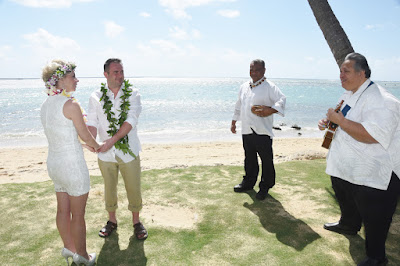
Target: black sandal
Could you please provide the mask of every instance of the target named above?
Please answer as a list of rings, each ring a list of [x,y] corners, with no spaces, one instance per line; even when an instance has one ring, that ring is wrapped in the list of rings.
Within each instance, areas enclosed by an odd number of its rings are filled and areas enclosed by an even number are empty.
[[[134,233],[137,239],[139,240],[143,240],[147,239],[148,235],[148,233],[147,231],[141,222],[134,224]]]
[[[117,229],[117,223],[114,223],[110,221],[107,221],[107,223],[99,232],[99,236],[104,238],[110,236],[113,231]]]

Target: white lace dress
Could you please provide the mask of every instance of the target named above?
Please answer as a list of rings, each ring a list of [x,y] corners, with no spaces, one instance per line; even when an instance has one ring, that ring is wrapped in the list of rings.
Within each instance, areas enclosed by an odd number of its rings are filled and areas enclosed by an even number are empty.
[[[59,94],[54,96],[49,96],[46,101],[42,104],[41,111],[41,120],[48,142],[48,149],[47,168],[49,176],[54,181],[55,192],[65,192],[72,196],[79,196],[88,193],[90,189],[90,179],[88,170],[84,156],[82,147],[78,139],[78,135],[72,121],[66,118],[63,113],[63,108],[68,98]]]

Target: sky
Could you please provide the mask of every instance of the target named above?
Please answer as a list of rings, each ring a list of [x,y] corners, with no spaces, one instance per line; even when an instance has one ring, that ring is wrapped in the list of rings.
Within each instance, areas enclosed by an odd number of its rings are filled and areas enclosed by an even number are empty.
[[[266,62],[266,77],[272,78],[321,79],[339,79],[339,69],[316,21],[307,0],[121,0],[0,0],[0,78],[40,78],[43,66],[53,59],[58,58],[76,62],[76,77],[103,77],[103,63],[110,57],[122,58],[126,77],[248,77],[250,60],[260,58]],[[400,81],[400,0],[330,0],[331,7],[350,40],[355,51],[365,55],[371,68],[373,80],[390,81]]]

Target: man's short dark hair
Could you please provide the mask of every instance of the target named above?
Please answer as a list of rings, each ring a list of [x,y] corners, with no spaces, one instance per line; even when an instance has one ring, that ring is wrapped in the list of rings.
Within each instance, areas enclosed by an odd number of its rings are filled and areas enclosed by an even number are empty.
[[[265,66],[265,62],[263,60],[259,59],[256,59],[251,62],[253,64],[261,65],[264,70]]]
[[[104,65],[104,72],[107,72],[108,74],[110,64],[113,63],[117,63],[122,64],[122,63],[121,59],[117,58],[111,58],[107,60]]]
[[[345,58],[345,62],[346,60],[350,60],[354,61],[354,68],[357,72],[361,71],[365,71],[365,76],[366,78],[370,78],[371,74],[371,70],[370,69],[366,58],[362,55],[356,52],[348,54]]]

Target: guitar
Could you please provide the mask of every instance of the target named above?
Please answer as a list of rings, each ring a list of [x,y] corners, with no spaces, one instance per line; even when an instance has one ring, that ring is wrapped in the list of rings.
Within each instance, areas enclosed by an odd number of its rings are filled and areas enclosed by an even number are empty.
[[[328,121],[327,128],[322,145],[323,148],[329,149],[330,146],[335,134],[338,125],[330,121]],[[335,110],[335,112],[339,112],[340,109],[344,101],[343,99],[336,107]]]

